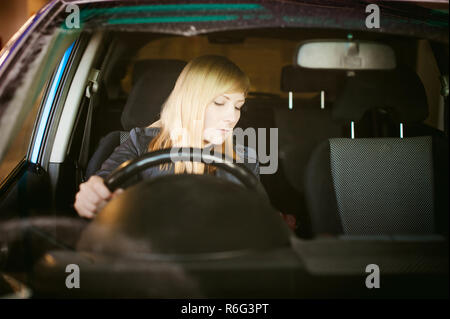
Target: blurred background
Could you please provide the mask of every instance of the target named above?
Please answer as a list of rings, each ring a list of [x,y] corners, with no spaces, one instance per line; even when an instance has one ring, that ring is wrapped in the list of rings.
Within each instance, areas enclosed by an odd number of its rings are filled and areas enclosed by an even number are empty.
[[[50,0],[1,0],[0,3],[0,47],[3,47],[7,42],[22,25],[26,22],[28,18],[34,14]]]

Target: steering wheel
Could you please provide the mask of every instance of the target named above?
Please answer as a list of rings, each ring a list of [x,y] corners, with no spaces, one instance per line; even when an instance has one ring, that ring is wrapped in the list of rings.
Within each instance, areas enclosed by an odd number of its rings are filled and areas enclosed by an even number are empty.
[[[171,162],[183,161],[198,162],[215,166],[219,168],[223,169],[235,177],[246,187],[257,192],[259,195],[268,200],[267,194],[258,178],[244,165],[238,163],[234,164],[228,156],[220,157],[202,152],[201,148],[181,148],[176,152],[169,148],[147,153],[135,159],[126,162],[122,164],[117,168],[106,178],[105,183],[106,187],[112,192],[118,188],[131,177],[151,167]]]

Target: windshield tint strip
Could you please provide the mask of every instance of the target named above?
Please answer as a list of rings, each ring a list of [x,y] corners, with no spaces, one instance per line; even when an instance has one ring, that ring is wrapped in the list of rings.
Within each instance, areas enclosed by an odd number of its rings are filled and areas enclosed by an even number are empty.
[[[106,22],[109,24],[136,24],[157,23],[180,22],[193,22],[216,21],[229,21],[238,19],[238,15],[211,15],[209,16],[179,16],[157,17],[133,18],[111,19]]]
[[[248,12],[261,11],[265,11],[265,8],[261,4],[244,3],[242,4],[191,4],[169,5],[151,5],[131,6],[108,8],[83,9],[81,12],[81,21],[85,22],[91,18],[96,16],[109,15],[115,15],[132,14],[132,16],[127,17],[133,22],[129,24],[136,24],[135,20],[140,19],[142,14],[149,13],[157,14],[161,12],[170,12],[180,14],[187,12],[211,13],[220,11],[224,11],[228,12],[233,11],[243,11]],[[142,23],[174,22],[210,21],[225,20],[231,20],[227,18],[223,19],[219,18],[215,19],[211,18],[199,18],[195,20],[190,19],[185,21],[171,17],[164,16],[162,17],[155,17],[156,19],[160,18],[163,20],[149,20]],[[112,24],[120,24],[114,18]],[[135,14],[139,14],[141,16],[135,16]],[[126,17],[121,18],[126,20]],[[119,22],[122,24],[125,22]]]
[[[121,7],[107,8],[84,9],[81,13],[82,15],[101,14],[114,14],[152,12],[183,11],[216,11],[220,10],[227,11],[237,11],[258,10],[262,10],[265,8],[259,4],[248,4],[191,4],[157,5],[128,6]]]

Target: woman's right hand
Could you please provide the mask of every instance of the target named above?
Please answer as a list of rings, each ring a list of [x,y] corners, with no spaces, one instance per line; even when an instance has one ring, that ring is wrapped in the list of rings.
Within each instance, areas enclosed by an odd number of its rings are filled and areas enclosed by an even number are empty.
[[[93,218],[108,201],[124,191],[122,189],[118,189],[112,193],[109,190],[105,185],[103,180],[100,176],[92,175],[87,182],[80,184],[80,188],[78,193],[76,195],[74,207],[78,214],[82,217],[89,218]]]

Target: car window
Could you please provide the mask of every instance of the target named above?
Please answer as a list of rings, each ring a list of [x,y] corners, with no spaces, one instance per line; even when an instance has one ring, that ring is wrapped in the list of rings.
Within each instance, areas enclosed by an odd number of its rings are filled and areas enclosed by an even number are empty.
[[[34,101],[32,107],[26,115],[22,123],[19,116],[15,130],[17,134],[10,134],[10,140],[11,142],[0,164],[0,182],[2,182],[17,165],[26,157],[34,129],[36,127],[35,135],[43,135],[44,120],[48,117],[49,107],[56,93],[62,72],[67,62],[68,52],[69,48],[60,60],[58,66],[51,75],[47,81],[47,85],[42,87],[37,98]],[[32,157],[37,157],[36,156],[38,150],[30,150]],[[47,86],[47,99],[43,101]],[[39,119],[39,110],[41,110],[42,115]],[[32,163],[37,162],[32,158]],[[7,116],[5,111],[2,115]],[[42,136],[39,136],[40,140],[42,140]]]
[[[35,31],[29,33],[29,38],[22,45],[26,53],[10,58],[11,62],[2,69],[0,90],[2,97],[0,101],[0,154],[0,182],[3,182],[10,172],[26,157],[34,131],[36,126],[42,103],[42,99],[46,96],[46,87],[56,70],[65,52],[77,36],[79,32],[68,32],[58,27],[53,25],[42,28],[42,32]],[[2,51],[2,59],[10,52]]]
[[[40,101],[42,98],[44,90],[42,90],[38,99],[33,106],[33,107],[20,128],[18,134],[14,138],[1,163],[0,164],[0,182],[2,182],[8,175],[24,158],[26,156],[30,140],[38,112],[39,111]]]

